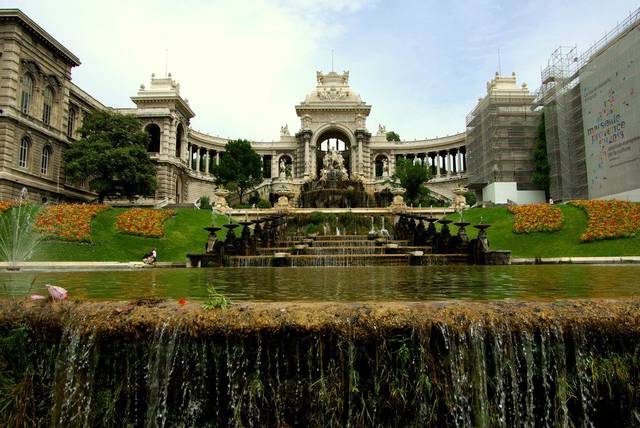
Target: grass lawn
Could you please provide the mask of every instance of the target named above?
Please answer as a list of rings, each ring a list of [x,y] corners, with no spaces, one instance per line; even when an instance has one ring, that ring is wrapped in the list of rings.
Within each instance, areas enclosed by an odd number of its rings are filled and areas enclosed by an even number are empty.
[[[112,209],[99,213],[93,221],[92,228],[93,244],[74,243],[55,241],[46,241],[41,244],[32,260],[49,261],[141,261],[142,255],[157,247],[158,261],[184,261],[186,253],[201,252],[207,239],[207,233],[202,229],[212,224],[211,212],[205,210],[187,209],[176,209],[177,214],[165,222],[166,235],[162,238],[146,238],[118,233],[115,226],[115,217],[125,209]],[[479,223],[481,215],[484,222],[492,224],[488,231],[491,248],[511,250],[514,257],[604,256],[640,255],[640,237],[584,243],[579,242],[579,236],[587,228],[587,214],[577,207],[566,205],[559,205],[564,217],[564,225],[560,231],[549,233],[516,234],[512,232],[514,216],[504,208],[476,208],[464,212],[464,219],[474,224]],[[226,224],[226,216],[217,216],[215,220],[216,225]],[[478,233],[470,226],[467,231],[471,239]],[[455,221],[459,220],[459,214],[452,214],[448,217]],[[456,234],[457,228],[452,225],[451,232]],[[224,238],[224,231],[219,235]]]
[[[464,220],[475,224],[479,223],[481,215],[485,223],[491,224],[488,233],[491,248],[498,250],[511,250],[514,257],[550,257],[573,256],[623,256],[640,255],[640,237],[583,243],[579,242],[579,237],[587,228],[587,214],[579,208],[568,205],[557,205],[563,213],[564,223],[560,231],[547,233],[539,232],[528,234],[517,234],[512,232],[514,216],[504,208],[476,208],[463,212]],[[466,229],[470,238],[475,238],[477,230],[470,226]],[[452,220],[459,221],[459,215],[454,214],[447,216]],[[457,227],[451,226],[452,233],[457,233]]]
[[[161,238],[149,238],[123,234],[118,232],[115,225],[117,216],[126,209],[116,208],[101,212],[94,219],[92,223],[92,244],[55,241],[44,241],[38,248],[32,260],[52,261],[138,261],[155,246],[158,254],[158,261],[185,261],[187,253],[202,252],[207,239],[207,233],[203,228],[212,225],[211,212],[207,210],[187,209],[176,209],[176,215],[165,221],[165,236]],[[216,216],[215,222],[217,226],[227,222],[227,218],[223,216]],[[221,231],[219,237],[226,235]]]

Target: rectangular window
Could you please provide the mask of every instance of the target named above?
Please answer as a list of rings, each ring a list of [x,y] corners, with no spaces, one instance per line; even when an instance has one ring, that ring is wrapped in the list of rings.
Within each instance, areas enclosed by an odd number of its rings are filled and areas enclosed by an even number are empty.
[[[19,156],[19,166],[25,168],[26,168],[28,159],[29,141],[25,138],[23,138],[21,142]]]
[[[46,124],[50,124],[51,110],[51,106],[44,104],[43,109],[43,122]]]

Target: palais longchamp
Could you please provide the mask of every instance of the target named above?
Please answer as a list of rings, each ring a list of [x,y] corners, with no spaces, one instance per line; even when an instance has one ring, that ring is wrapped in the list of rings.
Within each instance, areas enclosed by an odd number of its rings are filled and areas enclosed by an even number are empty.
[[[62,153],[80,137],[78,131],[89,112],[103,109],[138,117],[151,138],[147,150],[157,169],[158,187],[154,198],[140,199],[136,203],[149,205],[192,204],[204,196],[212,197],[216,188],[213,168],[224,154],[227,140],[190,129],[190,121],[195,115],[194,109],[180,93],[180,86],[170,73],[160,78],[152,74],[149,84],[140,86],[131,99],[135,107],[117,108],[106,106],[72,82],[72,69],[80,65],[79,58],[18,9],[2,9],[0,13],[1,72],[0,105],[0,199],[16,198],[23,187],[27,187],[29,198],[34,202],[70,200],[81,202],[93,201],[97,196],[83,183],[73,183],[65,178]],[[385,126],[377,125],[372,130],[366,121],[373,106],[368,104],[350,87],[349,72],[316,72],[316,85],[295,108],[299,121],[295,127],[281,126],[278,141],[251,141],[252,146],[262,160],[264,181],[254,190],[275,202],[278,195],[288,195],[292,205],[313,207],[328,203],[341,205],[340,201],[324,201],[322,195],[329,179],[337,192],[344,191],[363,195],[347,203],[374,207],[389,204],[390,184],[398,160],[404,158],[430,166],[433,175],[427,186],[433,196],[444,201],[453,201],[455,189],[467,186],[474,159],[468,131],[440,138],[405,141],[388,141]],[[478,102],[475,112],[498,100],[509,108],[508,126],[517,130],[510,138],[511,157],[500,169],[518,171],[518,177],[511,177],[526,200],[544,199],[544,193],[531,186],[533,144],[540,113],[530,110],[534,97],[525,85],[517,86],[515,75],[503,76],[497,75],[487,83],[487,95]],[[487,185],[490,177],[479,185]]]

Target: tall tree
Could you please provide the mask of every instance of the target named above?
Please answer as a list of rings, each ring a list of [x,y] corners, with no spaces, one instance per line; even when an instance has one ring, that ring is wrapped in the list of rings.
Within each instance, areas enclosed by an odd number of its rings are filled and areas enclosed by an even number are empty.
[[[406,189],[405,197],[409,203],[417,203],[419,197],[425,194],[427,190],[424,185],[431,177],[431,172],[429,166],[416,163],[409,159],[399,159],[397,162],[394,176],[400,183],[402,187]]]
[[[214,167],[214,172],[218,184],[227,185],[231,183],[235,183],[241,204],[244,194],[262,181],[261,158],[253,149],[249,141],[240,139],[229,141],[225,147],[225,153],[220,159],[220,164]]]
[[[152,196],[157,188],[156,169],[147,152],[149,136],[142,128],[142,124],[136,117],[105,111],[96,111],[86,116],[80,131],[81,139],[75,142],[63,153],[64,169],[67,178],[73,181],[88,181],[89,189],[98,194],[98,201],[102,203],[107,196],[125,197],[132,199],[138,196]]]
[[[386,133],[386,140],[388,141],[392,141],[397,142],[401,141],[400,138],[399,134],[393,131],[390,131]]]
[[[548,159],[546,139],[545,119],[544,110],[540,116],[540,122],[537,131],[537,135],[534,147],[534,160],[533,165],[534,169],[532,177],[532,183],[544,190],[547,197],[549,197],[550,191],[550,180],[549,175],[550,171],[550,167]]]

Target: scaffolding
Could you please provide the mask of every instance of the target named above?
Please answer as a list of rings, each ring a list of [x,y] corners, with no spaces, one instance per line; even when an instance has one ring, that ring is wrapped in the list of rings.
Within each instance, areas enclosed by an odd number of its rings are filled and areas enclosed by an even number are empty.
[[[513,82],[514,87],[508,91],[490,91],[466,117],[467,131],[467,155],[469,159],[469,187],[479,191],[487,184],[495,182],[516,182],[519,190],[533,190],[537,187],[532,184],[533,164],[533,148],[540,114],[530,109],[535,97],[525,88],[515,88],[515,78]]]
[[[604,53],[606,49],[640,23],[640,7],[579,56],[576,47],[561,46],[552,53],[547,65],[541,72],[541,86],[536,92],[535,107],[544,107],[548,157],[550,165],[550,193],[554,200],[564,200],[588,198],[588,183],[585,156],[582,104],[580,88],[580,70],[593,58]]]

